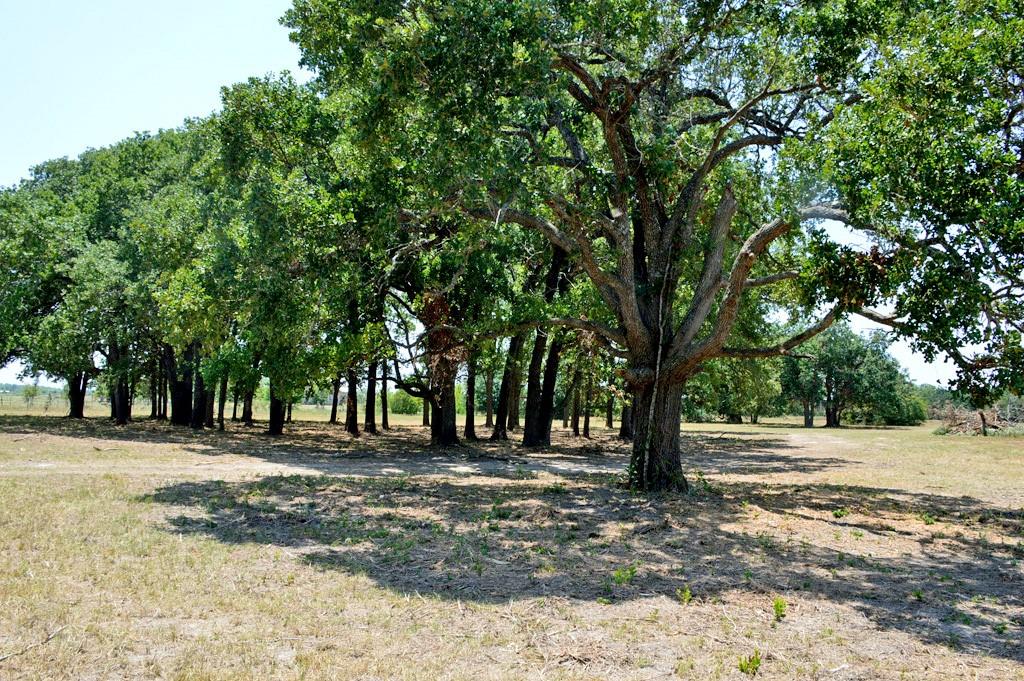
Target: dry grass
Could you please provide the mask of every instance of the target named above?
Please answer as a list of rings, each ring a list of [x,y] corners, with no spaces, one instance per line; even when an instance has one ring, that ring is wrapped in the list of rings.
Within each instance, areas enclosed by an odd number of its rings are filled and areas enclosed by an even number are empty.
[[[687,464],[697,491],[689,497],[637,498],[615,486],[628,451],[604,432],[591,442],[572,441],[559,432],[554,448],[538,453],[484,443],[443,451],[427,449],[421,429],[406,426],[383,436],[352,439],[322,424],[303,423],[278,442],[243,428],[200,434],[142,421],[120,431],[102,422],[0,416],[0,679],[568,679],[741,678],[739,659],[761,651],[759,677],[785,679],[1024,678],[1024,440],[932,436],[929,428],[805,431],[789,424],[686,426]]]

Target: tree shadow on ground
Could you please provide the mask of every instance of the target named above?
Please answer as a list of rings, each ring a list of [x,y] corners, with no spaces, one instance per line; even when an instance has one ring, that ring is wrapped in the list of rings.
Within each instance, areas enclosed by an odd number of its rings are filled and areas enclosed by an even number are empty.
[[[738,591],[769,600],[775,594],[797,594],[851,607],[882,628],[907,632],[920,640],[1024,662],[1018,634],[1024,624],[1022,514],[989,506],[977,500],[847,486],[721,483],[701,478],[694,496],[642,498],[610,485],[606,476],[538,477],[525,473],[521,479],[492,478],[273,476],[246,482],[203,481],[166,485],[144,499],[170,507],[166,527],[173,532],[206,536],[226,543],[275,545],[318,568],[360,574],[393,591],[500,604],[514,598],[554,596],[583,601],[621,601],[664,595],[673,598],[687,589],[704,602]]]
[[[183,450],[205,456],[241,455],[327,474],[373,475],[411,473],[465,474],[484,473],[494,476],[515,477],[521,468],[560,475],[624,473],[632,446],[609,431],[597,432],[591,439],[572,437],[567,431],[555,430],[551,447],[526,449],[519,446],[517,432],[506,442],[493,442],[483,439],[443,448],[429,446],[428,430],[418,426],[398,426],[376,435],[351,436],[339,425],[316,422],[293,422],[282,436],[274,438],[265,435],[263,423],[249,428],[232,422],[224,432],[172,426],[165,421],[138,420],[126,427],[114,427],[107,418],[75,420],[56,417],[0,417],[0,433],[14,436],[47,435],[107,441],[179,445]],[[690,432],[682,434],[683,459],[698,460],[705,473],[741,473],[760,474],[817,471],[847,463],[839,457],[801,456],[785,438],[722,434],[710,437]]]

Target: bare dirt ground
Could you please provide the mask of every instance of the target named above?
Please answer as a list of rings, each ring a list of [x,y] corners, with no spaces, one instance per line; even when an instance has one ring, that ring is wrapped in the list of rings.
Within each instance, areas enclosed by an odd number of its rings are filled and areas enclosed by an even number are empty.
[[[198,434],[144,421],[119,430],[96,418],[79,424],[56,418],[0,417],[0,679],[597,679],[746,678],[739,661],[759,677],[783,679],[1024,679],[1024,439],[934,436],[930,428],[806,430],[779,422],[753,426],[685,425],[685,464],[694,489],[690,496],[638,497],[618,487],[629,449],[603,430],[590,442],[556,435],[555,446],[539,453],[485,442],[441,451],[427,447],[423,430],[405,425],[385,435],[353,439],[324,424],[298,424],[279,441],[244,428]]]

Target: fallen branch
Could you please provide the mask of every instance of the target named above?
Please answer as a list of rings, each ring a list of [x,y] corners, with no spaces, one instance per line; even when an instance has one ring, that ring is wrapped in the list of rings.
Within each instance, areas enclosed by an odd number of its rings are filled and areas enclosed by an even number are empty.
[[[42,641],[29,645],[21,650],[0,656],[0,663],[1,663],[13,657],[19,656],[33,649],[44,645],[55,638],[58,635],[68,626],[65,625],[58,628],[51,633]]]

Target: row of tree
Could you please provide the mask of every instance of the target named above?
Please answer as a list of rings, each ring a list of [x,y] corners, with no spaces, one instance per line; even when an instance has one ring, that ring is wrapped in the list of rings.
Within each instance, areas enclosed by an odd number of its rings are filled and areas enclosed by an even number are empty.
[[[464,371],[471,402],[478,372],[495,372],[494,438],[502,439],[522,397],[524,446],[548,443],[556,391],[589,396],[598,388],[620,391],[635,434],[629,480],[636,490],[686,489],[679,452],[679,416],[693,387],[751,361],[806,354],[799,348],[850,314],[863,314],[909,339],[929,359],[945,352],[961,369],[956,387],[975,403],[1024,386],[1024,226],[1024,83],[1021,9],[1009,0],[933,0],[905,3],[756,0],[607,0],[566,3],[546,0],[414,0],[410,2],[296,0],[284,20],[315,79],[302,86],[286,75],[252,80],[223,90],[223,109],[207,119],[36,167],[28,180],[0,194],[0,353],[67,381],[76,415],[87,385],[102,375],[118,423],[127,422],[134,394],[143,389],[174,423],[203,425],[234,391],[246,411],[261,377],[270,379],[270,433],[281,433],[288,406],[310,386],[347,386],[345,427],[358,430],[357,384],[366,382],[368,411],[387,382],[430,404],[433,441],[457,441],[455,383]],[[833,424],[866,387],[799,359],[784,372],[809,391],[816,384]],[[881,370],[875,353],[851,349],[853,374]]]

